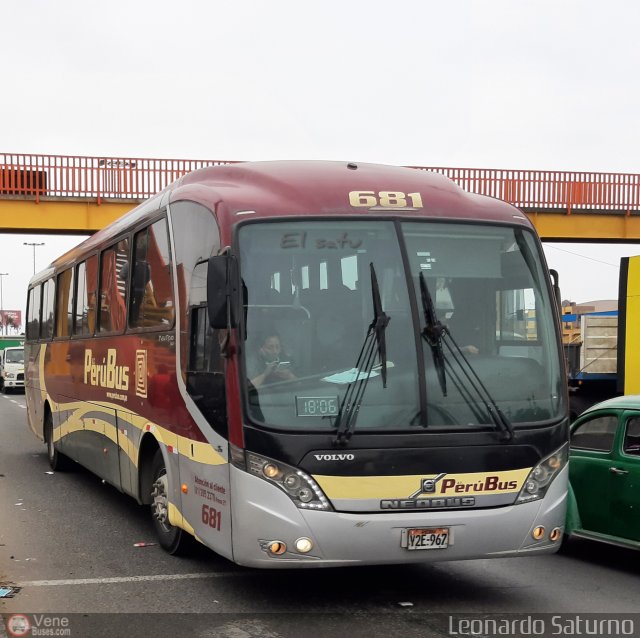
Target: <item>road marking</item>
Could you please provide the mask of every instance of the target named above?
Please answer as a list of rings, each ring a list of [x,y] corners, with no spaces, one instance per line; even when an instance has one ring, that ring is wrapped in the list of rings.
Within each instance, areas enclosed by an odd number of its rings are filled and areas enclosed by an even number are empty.
[[[245,572],[236,572],[202,573],[180,574],[170,574],[139,576],[99,578],[48,580],[24,581],[19,583],[21,587],[40,587],[63,586],[122,583],[160,581],[200,579],[219,578],[231,576],[238,576],[245,575]]]
[[[202,638],[214,636],[221,638],[283,638],[283,634],[278,633],[270,630],[266,624],[258,620],[251,619],[249,620],[242,619],[230,622],[217,627],[211,632],[201,633]]]
[[[26,409],[26,405],[22,402],[14,400],[16,399],[11,399],[6,395],[2,395],[3,398],[10,401],[11,402],[23,409]]]

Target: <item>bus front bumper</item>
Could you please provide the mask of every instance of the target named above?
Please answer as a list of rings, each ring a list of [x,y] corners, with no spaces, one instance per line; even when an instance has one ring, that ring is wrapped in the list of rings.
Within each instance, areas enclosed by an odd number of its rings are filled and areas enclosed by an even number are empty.
[[[497,557],[510,557],[555,552],[559,547],[561,538],[551,542],[549,535],[553,529],[564,530],[568,469],[564,468],[550,486],[544,499],[522,504],[486,509],[449,510],[394,513],[352,513],[329,511],[310,511],[298,509],[284,492],[263,480],[232,467],[233,513],[233,558],[238,563],[249,567],[278,568],[395,564]],[[410,550],[402,546],[403,529],[449,528],[449,543],[445,549]],[[307,554],[296,551],[296,541],[301,538],[311,539],[313,547]],[[283,543],[287,550],[276,556],[268,548],[274,540]],[[543,535],[538,541],[533,539],[533,529],[544,527]]]

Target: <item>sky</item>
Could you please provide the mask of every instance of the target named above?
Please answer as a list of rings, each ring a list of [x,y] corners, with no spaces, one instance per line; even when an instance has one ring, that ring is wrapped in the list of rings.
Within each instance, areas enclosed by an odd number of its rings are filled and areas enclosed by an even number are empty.
[[[407,165],[556,170],[639,172],[640,127],[636,125],[640,86],[636,79],[640,56],[637,39],[640,5],[626,0],[457,0],[453,2],[425,0],[327,0],[315,3],[284,0],[197,0],[88,3],[84,0],[23,0],[3,5],[0,27],[0,58],[3,62],[0,102],[0,152],[70,155],[240,160],[289,159],[325,159]],[[548,264],[559,271],[563,298],[579,302],[616,298],[620,256],[640,254],[640,245],[546,244]],[[4,309],[24,309],[26,285],[33,272],[33,249],[23,242],[45,242],[35,250],[37,270],[80,241],[81,237],[4,235],[0,235],[0,268]]]

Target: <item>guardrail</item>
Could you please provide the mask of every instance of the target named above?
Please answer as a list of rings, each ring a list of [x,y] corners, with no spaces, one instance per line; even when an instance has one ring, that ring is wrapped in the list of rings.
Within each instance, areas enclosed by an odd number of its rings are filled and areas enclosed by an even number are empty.
[[[152,196],[186,173],[202,167],[235,163],[227,160],[198,160],[68,156],[0,153],[0,197],[29,197],[39,201],[41,197],[75,197],[96,199],[99,204],[104,200],[123,199],[141,200]],[[630,214],[640,210],[640,174],[493,169],[410,166],[415,169],[437,172],[447,176],[467,191],[499,198],[529,211],[567,212],[594,211]]]

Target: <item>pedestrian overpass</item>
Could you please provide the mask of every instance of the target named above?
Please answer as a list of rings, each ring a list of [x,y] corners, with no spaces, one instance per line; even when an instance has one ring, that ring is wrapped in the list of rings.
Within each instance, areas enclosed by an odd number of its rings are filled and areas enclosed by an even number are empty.
[[[4,232],[78,234],[92,233],[119,217],[145,199],[155,194],[186,173],[201,167],[234,163],[230,161],[67,156],[0,153],[0,230]],[[412,166],[416,170],[434,171],[449,177],[467,191],[499,198],[515,205],[527,214],[544,240],[625,242],[640,240],[640,174],[434,167]]]

